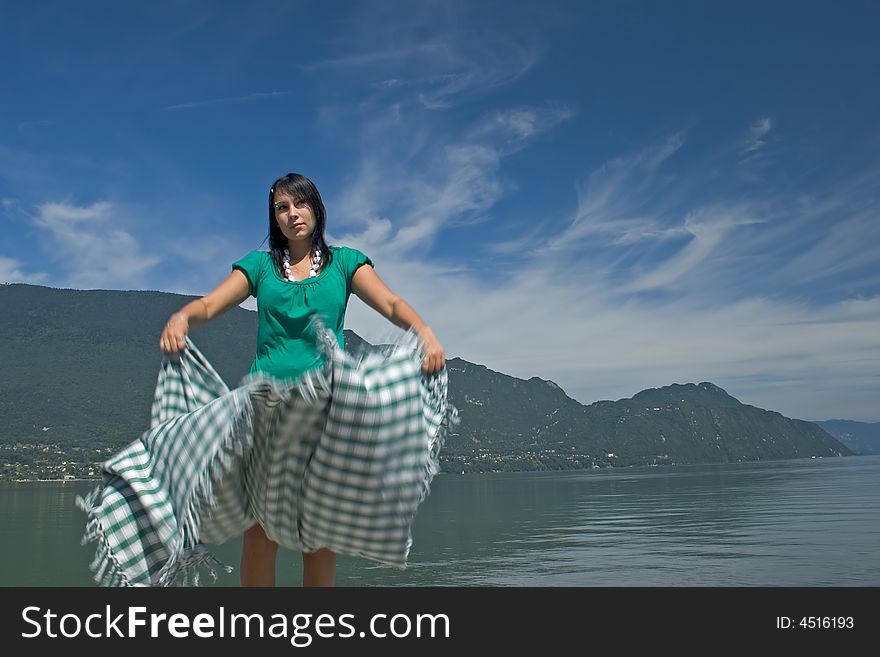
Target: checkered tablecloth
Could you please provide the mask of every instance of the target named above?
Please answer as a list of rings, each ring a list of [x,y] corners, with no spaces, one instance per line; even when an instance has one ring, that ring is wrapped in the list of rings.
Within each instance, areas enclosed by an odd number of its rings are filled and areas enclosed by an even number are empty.
[[[197,584],[203,572],[216,576],[217,563],[205,547],[240,535],[256,522],[262,523],[268,536],[286,548],[310,552],[323,548],[404,568],[412,542],[411,523],[439,467],[439,451],[456,410],[447,404],[447,370],[426,377],[420,372],[422,352],[411,333],[384,353],[355,358],[342,351],[332,334],[317,323],[311,329],[325,356],[325,367],[309,372],[290,384],[257,374],[248,377],[231,391],[191,341],[179,357],[164,359],[156,388],[150,429],[103,465],[103,483],[77,504],[88,514],[84,541],[97,543],[92,570],[99,584],[119,586]]]

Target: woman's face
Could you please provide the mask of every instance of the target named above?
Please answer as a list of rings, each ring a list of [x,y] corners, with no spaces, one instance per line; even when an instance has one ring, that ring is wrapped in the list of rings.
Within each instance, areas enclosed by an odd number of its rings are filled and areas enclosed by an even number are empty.
[[[293,198],[284,193],[275,192],[273,199],[275,219],[282,232],[288,240],[293,241],[305,240],[309,242],[316,227],[316,219],[311,207],[304,201],[294,202]]]

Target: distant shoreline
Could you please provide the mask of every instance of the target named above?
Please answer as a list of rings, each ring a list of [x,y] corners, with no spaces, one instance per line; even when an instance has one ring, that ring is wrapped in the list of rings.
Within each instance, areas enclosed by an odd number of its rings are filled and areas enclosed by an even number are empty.
[[[16,479],[0,480],[0,483],[6,482],[11,483],[41,483],[39,482],[68,483],[90,481],[101,481],[101,477],[96,477],[92,478],[82,478],[60,479]]]
[[[766,465],[787,461],[830,461],[847,458],[865,458],[876,457],[880,458],[880,454],[853,454],[846,456],[817,456],[813,455],[791,459],[763,459],[722,462],[679,463],[663,464],[635,464],[611,466],[607,466],[600,468],[571,468],[548,470],[531,469],[486,471],[463,471],[455,470],[451,471],[441,470],[434,477],[438,477],[442,475],[453,476],[533,474],[541,473],[553,474],[589,473],[599,475],[604,473],[626,471],[648,471],[698,468],[706,466],[743,466]],[[102,477],[63,479],[0,479],[0,485],[15,483],[63,483],[92,482],[101,483]]]

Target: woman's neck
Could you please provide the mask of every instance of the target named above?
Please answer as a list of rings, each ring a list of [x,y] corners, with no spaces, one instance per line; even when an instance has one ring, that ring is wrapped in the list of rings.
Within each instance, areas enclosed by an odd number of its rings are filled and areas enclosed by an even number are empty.
[[[298,241],[295,242],[288,240],[288,247],[291,262],[298,262],[309,255],[312,249],[312,245],[310,242]]]

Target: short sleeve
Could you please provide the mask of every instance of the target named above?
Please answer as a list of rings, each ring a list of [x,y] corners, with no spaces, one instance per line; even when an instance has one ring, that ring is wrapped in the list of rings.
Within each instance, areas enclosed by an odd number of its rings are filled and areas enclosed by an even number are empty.
[[[351,291],[351,284],[352,278],[356,270],[362,265],[367,264],[374,268],[372,260],[359,250],[347,247],[340,249],[338,253],[342,258],[342,266],[345,273],[346,283],[347,289],[350,294]]]
[[[244,257],[232,264],[232,270],[238,269],[243,272],[247,278],[249,283],[251,295],[256,297],[259,283],[267,258],[268,253],[259,251],[253,251]]]

